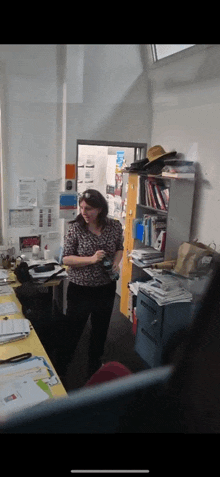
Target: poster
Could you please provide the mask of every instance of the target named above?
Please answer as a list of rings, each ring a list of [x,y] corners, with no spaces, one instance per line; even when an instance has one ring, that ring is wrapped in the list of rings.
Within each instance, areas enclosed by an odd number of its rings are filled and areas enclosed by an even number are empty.
[[[46,206],[58,204],[59,199],[59,195],[60,189],[61,179],[57,179],[59,180],[46,181],[46,188],[44,200],[44,205],[48,205]]]
[[[34,225],[33,213],[33,209],[27,209],[23,208],[25,209],[10,209],[9,212],[9,226],[17,228],[18,227],[25,227]]]
[[[91,188],[95,188],[95,177],[96,179],[94,168],[95,170],[95,161],[93,155],[88,155],[90,156],[82,156],[79,161],[78,167],[77,188],[77,189],[79,193],[83,193],[86,189]],[[96,170],[96,176],[97,174],[98,170],[97,172]]]
[[[35,179],[29,178],[22,178],[24,179],[19,179],[19,185],[18,183],[19,188],[18,195],[18,205],[24,207],[36,207],[37,205],[37,183]]]

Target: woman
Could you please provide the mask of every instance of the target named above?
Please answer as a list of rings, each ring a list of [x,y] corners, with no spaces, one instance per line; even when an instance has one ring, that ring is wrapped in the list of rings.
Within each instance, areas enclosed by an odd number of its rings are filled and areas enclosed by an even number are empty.
[[[102,263],[105,256],[111,259],[113,264],[112,271],[118,273],[123,251],[123,240],[122,227],[119,221],[108,218],[108,205],[101,193],[93,189],[89,189],[83,193],[79,200],[80,213],[74,221],[70,223],[65,239],[63,258],[63,263],[69,266],[69,282],[67,293],[67,309],[66,314],[69,325],[69,347],[70,354],[66,361],[71,359],[90,314],[92,325],[89,348],[89,375],[93,374],[101,365],[101,357],[104,351],[104,347],[113,307],[116,288],[116,281],[111,280]]]

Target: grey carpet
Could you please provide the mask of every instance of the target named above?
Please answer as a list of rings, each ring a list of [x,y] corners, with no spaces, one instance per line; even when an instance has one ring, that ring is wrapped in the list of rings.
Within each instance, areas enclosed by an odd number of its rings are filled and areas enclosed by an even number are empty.
[[[141,359],[134,350],[135,338],[132,329],[132,323],[120,311],[120,297],[116,294],[115,301],[105,346],[104,354],[101,362],[106,363],[110,361],[117,361],[123,364],[134,373],[146,369]],[[88,359],[88,346],[91,326],[90,319],[89,319],[77,347],[73,358],[70,364],[63,384],[68,392],[69,391],[82,387],[88,379],[87,371]]]

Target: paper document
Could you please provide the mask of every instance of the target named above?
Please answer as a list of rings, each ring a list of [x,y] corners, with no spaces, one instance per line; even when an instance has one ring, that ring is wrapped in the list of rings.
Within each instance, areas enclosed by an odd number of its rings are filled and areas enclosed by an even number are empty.
[[[17,228],[30,226],[34,225],[33,210],[34,209],[10,209],[9,212],[9,226]]]
[[[2,287],[0,284],[0,296],[9,295],[10,295],[14,293],[13,288],[7,285],[3,285]]]
[[[18,319],[0,320],[0,344],[2,344],[14,341],[28,337],[30,333],[30,329],[29,322],[28,320],[24,318],[25,319]]]
[[[0,335],[4,335],[20,333],[29,333],[30,331],[30,327],[29,322],[27,319],[23,318],[21,319],[16,319],[0,320]]]
[[[14,314],[19,312],[19,310],[17,306],[14,302],[7,302],[5,303],[0,303],[0,315],[7,315]]]
[[[41,379],[48,384],[52,386],[60,382],[54,371],[48,363],[45,358],[38,356],[34,356],[28,359],[27,359],[22,362],[15,363],[5,364],[0,365],[0,382],[4,381],[9,380],[26,377],[31,377],[35,381]]]
[[[18,203],[19,205],[25,207],[32,206],[37,206],[37,183],[35,179],[33,178],[22,178],[24,179],[19,179],[19,188]]]
[[[0,280],[3,280],[8,278],[8,271],[6,270],[0,269]]]
[[[30,377],[25,377],[9,382],[5,383],[1,383],[0,388],[0,415],[6,417],[22,409],[32,406],[49,399],[48,394],[41,389]]]
[[[143,282],[141,282],[135,281],[137,282],[129,283],[129,288],[132,292],[133,294],[137,296],[139,289],[142,283]]]

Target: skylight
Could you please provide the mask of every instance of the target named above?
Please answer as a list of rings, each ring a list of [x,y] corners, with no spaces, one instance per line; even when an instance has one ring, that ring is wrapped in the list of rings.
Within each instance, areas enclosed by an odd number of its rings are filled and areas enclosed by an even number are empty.
[[[153,57],[155,62],[166,57],[174,54],[181,51],[193,47],[191,46],[196,46],[193,44],[153,44],[152,47]]]

